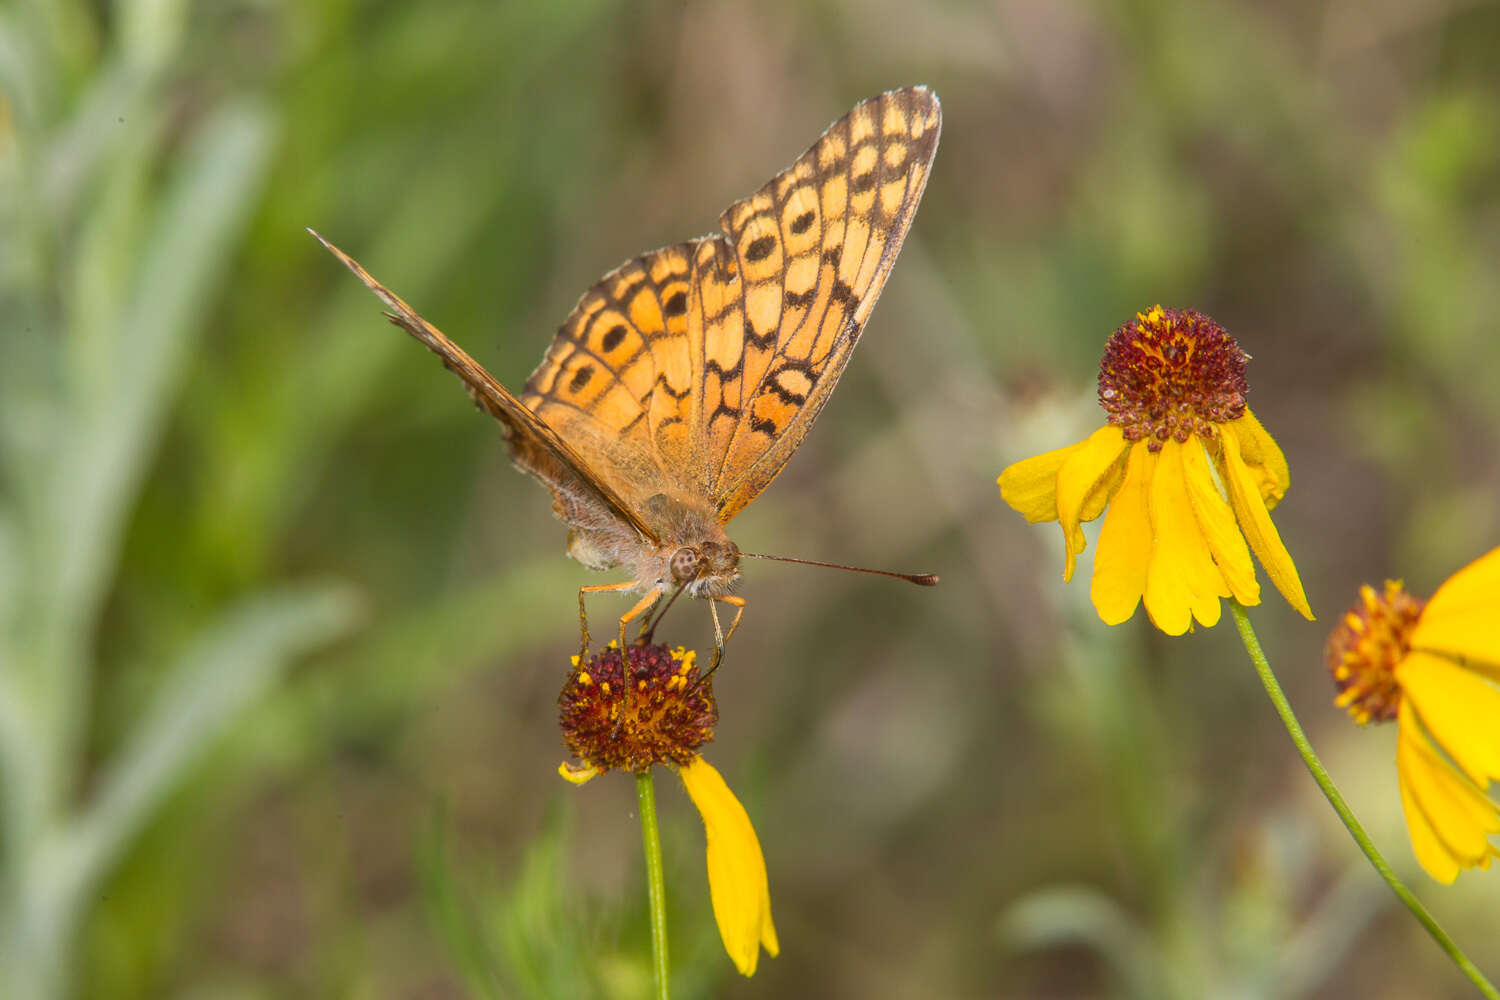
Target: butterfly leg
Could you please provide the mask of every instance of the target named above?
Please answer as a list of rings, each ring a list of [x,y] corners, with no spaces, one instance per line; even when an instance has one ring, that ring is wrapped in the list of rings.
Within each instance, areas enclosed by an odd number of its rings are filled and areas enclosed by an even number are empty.
[[[590,641],[585,603],[585,596],[589,594],[626,592],[638,586],[639,581],[628,581],[621,583],[585,586],[580,588],[578,596],[580,619],[581,642],[579,658],[580,666],[588,660]],[[623,640],[623,623],[622,626],[622,654],[624,649]]]
[[[638,643],[649,645],[653,639],[655,629],[678,598],[685,591],[686,583],[680,583],[666,600],[664,604],[658,603],[642,626],[637,638]]]
[[[724,638],[726,644],[736,631],[745,612],[747,602],[744,598],[733,595],[727,595],[716,599],[717,600],[735,607],[736,613]]]
[[[705,680],[715,672],[721,664],[728,639],[735,633],[745,612],[746,600],[733,594],[710,599],[709,604],[715,635],[715,650],[709,668],[704,674],[702,679]],[[733,606],[737,609],[727,633],[722,632],[716,602],[721,602]]]
[[[654,587],[632,608],[619,618],[619,641],[625,680],[628,684],[630,680],[630,662],[628,658],[626,640],[626,631],[628,623],[649,611],[662,595],[662,588]]]
[[[626,628],[629,623],[649,611],[662,595],[662,588],[656,587],[650,591],[632,608],[619,618],[619,638],[622,654],[626,647]]]

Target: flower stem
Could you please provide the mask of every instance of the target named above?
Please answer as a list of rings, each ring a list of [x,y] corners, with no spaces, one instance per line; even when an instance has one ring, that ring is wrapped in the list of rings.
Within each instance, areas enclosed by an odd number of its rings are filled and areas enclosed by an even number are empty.
[[[635,776],[646,865],[652,946],[651,951],[655,1000],[669,1000],[668,973],[668,952],[664,877],[652,774],[649,770]]]
[[[1451,959],[1489,1000],[1500,1000],[1500,993],[1440,926],[1435,919],[1394,872],[1355,817],[1305,735],[1259,643],[1244,607],[1232,599],[1230,605],[1243,643],[1269,696],[1312,776],[1363,852],[1381,877]]]

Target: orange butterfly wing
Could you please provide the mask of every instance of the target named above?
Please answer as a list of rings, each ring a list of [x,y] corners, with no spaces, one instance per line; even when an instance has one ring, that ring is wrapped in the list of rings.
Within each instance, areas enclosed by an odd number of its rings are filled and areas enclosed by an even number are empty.
[[[623,263],[584,293],[526,384],[521,401],[593,459],[600,474],[641,510],[654,495],[665,492],[684,498],[705,496],[702,485],[691,476],[696,424],[692,409],[697,390],[691,359],[701,332],[691,320],[691,262],[699,240],[659,249]]]
[[[390,318],[436,353],[465,383],[474,400],[508,429],[514,460],[550,487],[558,514],[574,528],[573,553],[598,568],[624,561],[633,548],[672,542],[666,513],[683,505],[704,509],[726,523],[769,485],[801,442],[838,381],[905,238],[926,184],[941,128],[938,98],[923,86],[887,92],[855,106],[791,166],[721,215],[722,233],[652,251],[621,265],[588,289],[561,328],[519,400],[453,343],[339,249],[317,237],[393,310]]]
[[[663,248],[622,264],[584,294],[527,384],[521,401],[593,460],[596,468],[639,511],[658,492],[711,505],[721,523],[729,520],[770,484],[803,439],[840,377],[910,226],[928,177],[940,130],[940,105],[925,87],[891,91],[862,103],[828,129],[806,153],[752,196],[733,205],[720,216],[723,233]]]
[[[725,523],[768,487],[806,435],[838,381],[902,245],[927,182],[940,133],[941,111],[937,97],[923,86],[887,92],[862,103],[833,125],[802,157],[749,198],[725,210],[720,221],[738,264],[740,295],[727,295],[716,313],[715,277],[726,269],[699,247],[700,283],[705,289],[704,453],[718,464],[711,472],[710,496]]]

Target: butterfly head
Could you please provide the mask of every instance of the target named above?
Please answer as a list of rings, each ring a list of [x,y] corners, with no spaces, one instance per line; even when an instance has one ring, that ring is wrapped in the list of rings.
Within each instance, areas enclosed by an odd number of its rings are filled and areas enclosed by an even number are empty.
[[[728,537],[712,506],[666,493],[659,493],[645,500],[641,508],[661,541],[658,547],[641,551],[645,559],[638,567],[638,579],[665,589],[681,588],[694,597],[718,597],[728,594],[739,577],[740,550]]]
[[[686,586],[690,595],[704,597],[721,596],[727,594],[739,576],[738,568],[740,552],[733,542],[725,538],[721,540],[707,539],[692,545],[682,545],[670,556],[669,565],[673,583]]]

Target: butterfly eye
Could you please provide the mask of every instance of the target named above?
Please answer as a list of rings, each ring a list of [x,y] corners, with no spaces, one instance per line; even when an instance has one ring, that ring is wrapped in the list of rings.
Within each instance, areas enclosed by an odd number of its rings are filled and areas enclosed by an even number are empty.
[[[689,581],[697,577],[700,561],[700,554],[692,547],[682,547],[673,554],[671,561],[671,568],[674,579],[679,582]]]

